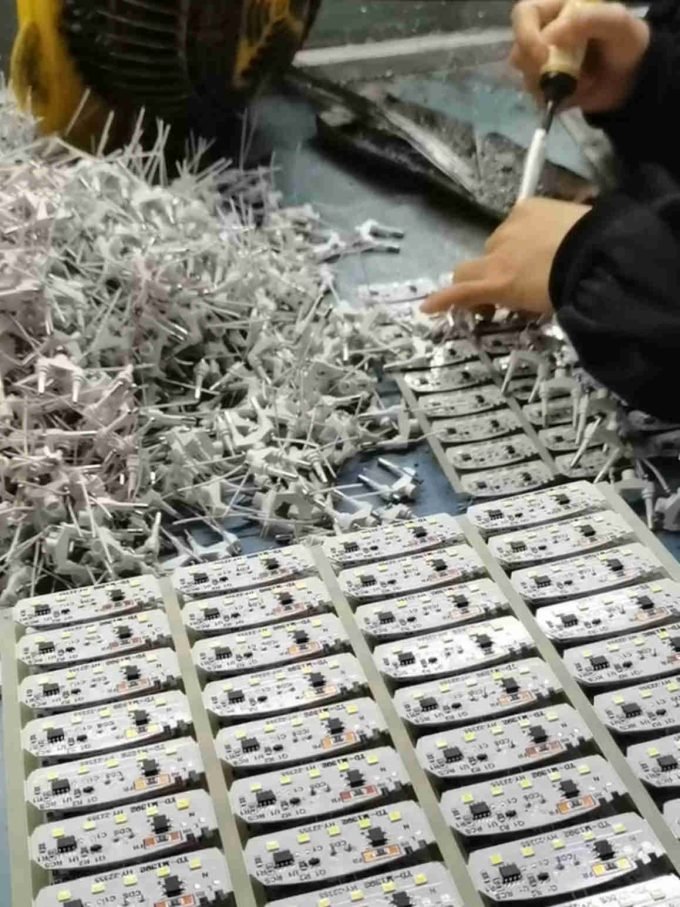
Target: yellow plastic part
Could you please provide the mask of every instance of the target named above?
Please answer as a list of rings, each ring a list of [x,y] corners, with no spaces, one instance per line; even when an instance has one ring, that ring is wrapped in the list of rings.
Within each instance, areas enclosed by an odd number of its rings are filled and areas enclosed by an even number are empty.
[[[113,109],[82,80],[61,29],[63,0],[17,0],[19,28],[11,59],[12,84],[20,104],[40,121],[40,130],[46,134],[60,134],[74,144],[89,150],[97,145]],[[301,44],[318,8],[319,0],[241,0],[241,18],[231,83],[224,88],[246,95],[256,89],[269,69],[275,68],[277,56],[292,57],[295,47]],[[109,145],[115,145],[125,140],[131,109],[119,109],[114,124],[114,134],[108,137]],[[84,105],[83,100],[89,87],[90,92]],[[207,4],[213,0],[196,0]]]
[[[259,0],[246,0],[243,4],[241,29],[235,64],[234,85],[238,90],[248,87],[248,75],[251,68],[270,43],[278,27],[284,25],[289,32],[301,45],[310,16],[311,3],[307,0],[303,11],[299,9],[299,0]],[[257,17],[259,28],[249,29],[248,22]]]
[[[90,149],[102,133],[110,110],[104,102],[91,93],[75,123],[72,122],[85,95],[87,88],[81,80],[60,30],[62,0],[17,0],[19,31],[13,47],[10,70],[13,89],[22,108],[32,113],[39,121],[39,129],[45,134],[64,134],[73,144]]]

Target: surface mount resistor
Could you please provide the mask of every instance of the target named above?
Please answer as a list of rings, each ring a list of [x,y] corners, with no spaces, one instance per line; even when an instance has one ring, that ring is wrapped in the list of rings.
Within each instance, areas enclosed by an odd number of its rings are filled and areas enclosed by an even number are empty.
[[[530,653],[534,647],[534,640],[516,617],[502,616],[492,620],[472,624],[462,628],[449,629],[410,638],[403,641],[386,643],[376,647],[373,654],[378,670],[393,683],[401,683],[467,671],[506,660],[519,658]]]
[[[199,747],[194,739],[186,737],[98,756],[33,770],[25,782],[26,800],[41,811],[65,813],[96,809],[142,799],[181,788],[199,785],[203,776],[203,765]]]
[[[425,554],[420,554],[344,570],[339,574],[339,583],[344,594],[352,601],[363,602],[419,592],[456,582],[468,580],[484,575],[486,570],[477,552],[468,545],[460,544]]]
[[[675,788],[680,788],[680,735],[676,734],[655,738],[631,745],[626,750],[627,759],[637,777],[641,778],[647,785],[662,792],[669,791]]]
[[[212,676],[246,673],[315,657],[325,656],[349,648],[349,641],[340,621],[334,614],[323,614],[269,627],[253,628],[200,640],[192,647],[192,657],[197,668]]]
[[[600,641],[565,649],[563,653],[565,664],[573,676],[583,685],[589,688],[613,686],[659,678],[680,671],[680,622],[670,625],[637,633],[622,635],[610,640]]]
[[[443,731],[422,737],[417,741],[416,750],[420,763],[431,775],[440,780],[467,779],[474,776],[492,775],[522,767],[527,768],[574,755],[592,740],[592,733],[572,706],[558,704],[552,706],[486,722]]]
[[[232,886],[224,855],[214,847],[170,857],[163,860],[130,865],[103,873],[83,876],[65,883],[53,885],[42,889],[35,900],[35,907],[93,907],[131,905],[195,906],[206,907],[228,907],[232,902]]]
[[[354,655],[341,654],[334,656],[286,666],[279,669],[244,675],[225,681],[214,681],[206,685],[203,692],[205,707],[218,719],[224,721],[244,720],[257,714],[272,715],[332,702],[359,694],[366,687],[366,679]]]
[[[497,469],[536,458],[537,450],[532,441],[524,435],[511,436],[513,437],[489,440],[475,444],[466,444],[446,448],[446,456],[456,470],[475,470]]]
[[[376,744],[387,736],[387,727],[384,717],[373,700],[364,697],[262,720],[249,721],[219,730],[216,739],[217,756],[234,772],[257,771],[325,758]]]
[[[486,412],[507,406],[507,401],[498,386],[490,384],[466,390],[460,390],[443,393],[435,393],[423,396],[418,399],[418,409],[430,419],[443,418],[453,418]]]
[[[210,794],[201,789],[193,789],[164,797],[71,818],[38,826],[31,835],[30,844],[31,857],[35,863],[45,869],[62,873],[78,873],[100,867],[120,865],[156,857],[164,854],[208,845],[217,832],[217,823]]]
[[[627,793],[624,785],[610,766],[601,756],[587,756],[579,759],[477,783],[445,792],[442,796],[441,806],[447,820],[454,830],[465,837],[490,838],[525,835],[530,832],[588,817]]]
[[[320,890],[311,894],[299,894],[282,900],[270,901],[266,907],[352,907],[358,903],[361,907],[464,907],[463,902],[450,875],[441,863],[426,863],[375,875]]]
[[[23,628],[48,629],[120,616],[147,608],[163,606],[163,598],[158,581],[152,576],[142,576],[96,586],[68,590],[21,600],[13,608],[13,620]]]
[[[648,583],[636,585],[574,600],[541,607],[536,611],[536,621],[545,634],[557,644],[566,645],[592,641],[661,625],[680,618],[680,583],[665,578]]]
[[[539,658],[529,658],[459,675],[451,675],[440,679],[397,689],[394,694],[394,704],[401,719],[418,728],[465,724],[507,714],[546,703],[561,690],[560,684],[547,664]]]
[[[469,363],[408,372],[403,376],[403,380],[411,390],[418,394],[442,393],[471,388],[491,382],[491,374],[485,365],[480,362],[469,362]]]
[[[497,585],[488,579],[482,579],[467,583],[461,583],[448,587],[360,606],[355,611],[356,620],[363,632],[377,642],[405,637],[473,622],[482,618],[491,618],[509,611],[509,603]]]
[[[662,565],[652,553],[638,542],[609,549],[603,552],[583,555],[543,566],[513,571],[511,579],[516,590],[529,604],[540,605],[573,597],[590,595],[634,583],[648,580],[663,576],[664,572]]]
[[[68,666],[96,659],[111,658],[144,649],[164,646],[171,642],[170,628],[165,613],[157,608],[127,615],[111,620],[104,620],[53,630],[42,630],[26,634],[17,642],[16,654],[19,661],[32,668],[49,669]]]
[[[19,687],[19,699],[22,704],[37,711],[51,711],[78,708],[163,690],[176,686],[180,683],[181,674],[177,657],[171,648],[161,648],[108,660],[84,663],[70,668],[32,675],[24,678]]]
[[[442,445],[469,443],[475,443],[500,437],[522,431],[523,427],[519,418],[510,409],[502,409],[489,414],[483,413],[469,416],[440,419],[434,422],[432,427],[434,434]]]
[[[532,460],[520,464],[466,473],[461,478],[462,490],[476,499],[497,498],[535,490],[550,485],[554,483],[554,476],[546,464],[539,460]]]
[[[316,572],[310,549],[300,545],[287,548],[268,551],[180,569],[173,574],[172,581],[178,595],[186,599],[203,598],[223,593],[233,593],[253,588],[296,579]]]
[[[514,902],[523,904],[549,897],[565,897],[601,887],[610,886],[615,882],[638,881],[641,870],[659,864],[664,853],[652,830],[637,814],[630,812],[599,819],[535,836],[505,842],[471,853],[468,866],[479,891],[495,902]]]
[[[629,523],[621,516],[610,511],[602,511],[596,513],[549,524],[526,530],[516,530],[510,533],[497,535],[491,538],[488,543],[491,554],[507,569],[516,569],[533,564],[545,563],[556,559],[578,555],[619,544],[634,539],[634,533]]]
[[[282,771],[272,771],[235,781],[229,790],[233,811],[249,825],[264,825],[298,823],[369,807],[388,800],[403,798],[410,782],[401,761],[395,750],[389,747],[381,747],[300,766],[291,766]]]
[[[336,570],[340,570],[366,563],[407,555],[451,545],[463,540],[463,532],[456,518],[446,513],[442,513],[422,518],[349,533],[323,540],[321,546],[324,553],[329,559]]]
[[[601,721],[611,730],[624,735],[631,734],[674,732],[680,730],[680,681],[676,676],[661,680],[651,681],[596,695],[593,701],[594,708]]]
[[[223,595],[187,602],[182,610],[182,617],[185,625],[190,632],[198,636],[205,636],[218,633],[233,632],[245,629],[314,615],[332,610],[332,599],[325,585],[319,578],[311,576],[303,579],[260,589],[248,590],[232,595]]]
[[[404,800],[356,814],[299,826],[252,838],[246,843],[245,856],[250,874],[267,889],[328,885],[332,880],[358,876],[425,857],[434,841],[431,829],[420,807],[414,801]]]
[[[125,748],[174,737],[187,732],[192,726],[191,712],[185,694],[171,690],[164,693],[140,697],[96,707],[61,713],[57,715],[30,720],[21,731],[22,747],[26,752],[39,759],[52,760],[72,759]]]

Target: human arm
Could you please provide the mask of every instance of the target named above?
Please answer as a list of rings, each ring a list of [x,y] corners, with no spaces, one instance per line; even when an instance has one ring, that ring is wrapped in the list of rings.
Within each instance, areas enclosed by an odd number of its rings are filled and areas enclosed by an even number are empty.
[[[583,109],[591,123],[607,133],[624,161],[631,165],[650,161],[662,164],[680,177],[680,135],[674,125],[680,100],[680,2],[676,0],[653,0],[646,22],[641,20],[620,3],[582,4],[565,16],[559,16],[567,0],[521,0],[514,9],[513,20],[516,41],[510,59],[521,72],[528,90],[539,96],[540,73],[551,45],[568,48],[587,43],[588,48],[579,85],[570,103]]]
[[[680,395],[670,393],[677,380],[677,364],[680,359],[680,233],[675,233],[680,221],[680,189],[663,171],[653,168],[620,191],[597,202],[593,209],[539,198],[518,205],[505,223],[491,236],[484,257],[457,267],[452,286],[430,297],[424,308],[432,314],[452,307],[473,308],[491,304],[536,315],[556,313],[588,372],[633,406],[666,418],[680,418]]]
[[[554,259],[549,280],[550,297],[559,322],[568,335],[586,369],[604,385],[618,394],[631,406],[668,420],[680,420],[680,396],[677,392],[680,351],[680,186],[660,167],[646,167],[620,190],[605,197],[567,234]]]

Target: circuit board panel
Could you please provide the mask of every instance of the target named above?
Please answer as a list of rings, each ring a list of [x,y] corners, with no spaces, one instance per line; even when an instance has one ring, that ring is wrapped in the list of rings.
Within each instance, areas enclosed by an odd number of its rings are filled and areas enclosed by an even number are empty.
[[[29,836],[14,846],[28,871],[23,887],[34,907],[119,903],[190,904],[245,907],[367,904],[371,907],[473,907],[508,902],[626,904],[627,890],[677,907],[676,862],[680,788],[680,691],[674,679],[680,672],[680,572],[652,544],[623,503],[583,481],[473,506],[469,521],[440,517],[411,521],[398,533],[348,536],[345,543],[269,557],[246,557],[166,580],[133,598],[122,586],[112,598],[84,589],[82,604],[71,594],[60,625],[39,599],[17,605],[10,679],[22,704],[20,720],[6,728],[22,758],[9,768],[11,778],[19,779]],[[574,579],[576,595],[543,596],[535,576]]]

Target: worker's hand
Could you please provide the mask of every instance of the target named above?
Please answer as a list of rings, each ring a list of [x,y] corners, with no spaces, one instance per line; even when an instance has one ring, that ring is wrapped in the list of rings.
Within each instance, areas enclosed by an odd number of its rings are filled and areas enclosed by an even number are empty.
[[[649,44],[650,32],[648,24],[635,16],[619,3],[584,3],[558,18],[567,0],[521,0],[513,9],[513,22],[515,41],[511,54],[511,63],[523,74],[526,88],[539,98],[541,69],[547,60],[550,45],[568,49],[589,44],[577,91],[567,102],[572,106],[579,106],[587,113],[600,113],[616,110],[624,104],[632,92],[639,66]]]
[[[485,257],[463,263],[455,269],[453,285],[430,296],[422,305],[422,311],[428,314],[440,313],[452,307],[476,310],[491,305],[534,315],[549,314],[552,310],[549,294],[549,282],[553,261],[560,245],[571,228],[591,209],[587,206],[545,199],[531,199],[518,204],[507,219],[492,235],[487,242]]]

